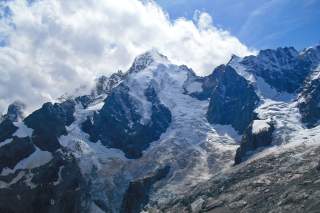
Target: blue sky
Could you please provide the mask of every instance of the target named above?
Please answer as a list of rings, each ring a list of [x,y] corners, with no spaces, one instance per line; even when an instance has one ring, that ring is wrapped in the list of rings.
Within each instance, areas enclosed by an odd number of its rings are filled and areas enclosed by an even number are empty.
[[[156,0],[157,3],[162,6],[164,10],[168,12],[169,16],[173,20],[180,17],[192,18],[196,10],[207,12],[212,16],[214,24],[229,32],[240,39],[246,45],[257,49],[274,48],[280,46],[293,46],[299,49],[320,43],[320,0]]]

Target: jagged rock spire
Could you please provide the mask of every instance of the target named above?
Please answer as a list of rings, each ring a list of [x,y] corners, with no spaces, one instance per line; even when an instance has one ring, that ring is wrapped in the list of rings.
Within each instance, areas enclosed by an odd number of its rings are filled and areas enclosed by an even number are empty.
[[[24,111],[26,107],[26,106],[23,102],[19,101],[16,101],[14,102],[8,106],[8,109],[6,115],[4,115],[5,118],[11,120],[12,122],[16,122],[22,120],[24,117]]]

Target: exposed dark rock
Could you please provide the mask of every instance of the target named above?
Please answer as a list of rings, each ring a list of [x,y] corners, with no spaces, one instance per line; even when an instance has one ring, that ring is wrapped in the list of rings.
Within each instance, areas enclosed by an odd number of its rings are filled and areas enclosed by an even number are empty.
[[[262,129],[258,132],[254,132],[253,129],[253,123],[251,123],[247,130],[245,132],[242,138],[240,147],[237,149],[235,159],[235,164],[238,164],[245,160],[246,160],[251,153],[259,148],[265,147],[271,145],[272,141],[272,134],[274,130],[274,127],[272,123],[268,123],[269,127],[267,128]]]
[[[96,82],[96,86],[95,91],[96,91],[96,95],[106,94],[110,94],[111,90],[124,78],[124,74],[120,69],[117,73],[113,73],[110,77],[102,76],[98,78]]]
[[[109,95],[114,87],[118,85],[123,79],[124,78],[124,74],[120,69],[117,73],[113,73],[110,77],[107,77],[103,75],[96,79],[96,81],[95,88],[90,92],[92,93],[88,95],[84,95],[73,98],[76,102],[81,104],[83,108],[86,108],[91,104],[98,99],[105,96],[102,95]]]
[[[23,159],[26,158],[32,154],[35,150],[35,148],[29,138],[20,138],[14,137],[12,141],[4,146],[0,147],[0,174],[3,169],[7,167],[11,169],[13,169],[16,165],[19,162]]]
[[[53,160],[41,167],[26,171],[22,171],[26,174],[10,187],[4,188],[0,188],[0,212],[24,213],[26,212],[31,213],[46,212],[57,213],[88,212],[88,206],[86,206],[86,202],[89,198],[86,187],[86,183],[82,176],[76,161],[70,154],[56,152],[54,156]],[[18,176],[20,172],[16,172],[14,176]],[[11,182],[11,179],[5,182]],[[28,177],[32,177],[31,181]]]
[[[75,98],[75,100],[77,103],[81,103],[81,104],[83,108],[87,108],[94,100],[93,96],[89,95],[82,95],[84,96],[79,96]]]
[[[317,46],[305,49],[305,51],[304,49],[300,55],[300,56],[302,59],[302,60],[306,61],[311,64],[312,64],[312,68],[317,68],[315,67],[319,64],[320,58],[320,45],[317,45]]]
[[[7,139],[12,138],[12,135],[18,128],[12,123],[15,122],[22,120],[24,116],[24,112],[25,106],[22,102],[17,101],[9,105],[8,109],[6,114],[2,116],[2,117],[0,120],[0,143]]]
[[[110,147],[120,149],[125,152],[126,156],[130,158],[137,158],[141,157],[142,153],[149,145],[152,142],[159,139],[160,135],[167,129],[171,121],[171,113],[165,106],[161,104],[153,87],[151,85],[145,92],[147,99],[152,105],[152,112],[151,119],[147,124],[143,124],[140,122],[142,117],[136,110],[135,104],[129,95],[129,88],[122,84],[115,88],[111,94],[107,98],[103,107],[98,114],[95,114],[92,122],[89,118],[82,126],[83,130],[91,135],[91,140],[96,141],[100,139],[103,144]]]
[[[100,76],[96,81],[96,91],[98,95],[102,94],[105,90],[106,84],[108,80],[109,79],[105,76]]]
[[[317,78],[313,79],[309,80],[311,81],[306,81],[304,88],[299,97],[298,107],[302,116],[302,122],[306,123],[307,127],[311,128],[316,126],[318,123],[320,119],[320,78]]]
[[[65,102],[58,104],[47,103],[43,105],[40,109],[35,111],[24,120],[25,123],[28,127],[33,129],[32,141],[41,149],[43,150],[52,152],[58,149],[60,146],[58,139],[58,137],[62,135],[67,133],[66,130],[66,126],[70,125],[74,120],[73,114],[75,110],[75,103],[72,101],[65,101]]]
[[[148,203],[149,199],[149,193],[153,185],[158,181],[166,177],[170,170],[170,166],[166,166],[165,168],[159,169],[152,174],[151,174],[146,177],[130,182],[129,186],[124,196],[123,203],[122,202],[121,212],[124,213],[137,213],[141,212],[142,208]]]
[[[212,74],[205,79],[204,84],[205,91],[211,91],[210,97],[210,101],[207,116],[209,123],[227,125],[231,124],[239,133],[242,133],[249,124],[255,117],[254,109],[255,109],[259,101],[259,99],[254,90],[253,86],[248,83],[244,78],[237,74],[235,70],[230,66],[226,66],[222,65],[215,69]]]
[[[317,167],[316,168],[319,172],[320,170],[320,162],[319,160]]]
[[[3,120],[0,124],[0,145],[5,140],[11,138],[13,133],[18,129],[13,123],[10,119],[7,119]]]
[[[8,108],[6,116],[5,114],[3,118],[11,120],[12,122],[16,122],[22,120],[24,117],[24,111],[26,107],[25,104],[19,101],[16,101],[11,104],[10,104]]]
[[[292,47],[287,47],[285,48],[279,48],[275,50],[268,49],[260,51],[257,56],[251,56],[245,57],[241,63],[247,67],[248,71],[253,73],[261,77],[270,85],[280,92],[294,93],[302,86],[303,82],[312,69],[313,67],[313,62],[309,58],[299,54],[299,52]]]

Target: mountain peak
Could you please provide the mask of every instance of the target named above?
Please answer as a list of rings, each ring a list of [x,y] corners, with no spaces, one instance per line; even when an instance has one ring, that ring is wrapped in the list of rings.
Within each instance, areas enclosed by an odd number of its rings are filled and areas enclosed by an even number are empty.
[[[283,57],[287,58],[296,57],[300,54],[299,53],[294,47],[280,47],[276,49],[271,49],[261,50],[258,55],[258,57],[271,57],[276,58]]]
[[[16,101],[14,102],[8,106],[7,114],[5,116],[9,119],[14,122],[21,120],[24,118],[24,111],[26,107],[24,103],[19,101]]]
[[[137,60],[142,60],[146,58],[151,58],[155,61],[168,61],[168,60],[167,56],[164,55],[160,53],[157,49],[153,48],[149,50],[142,54],[137,56],[136,59]]]
[[[227,64],[230,64],[234,62],[239,62],[237,61],[241,60],[241,57],[238,56],[234,54],[232,54],[230,59]]]
[[[305,59],[306,59],[311,62],[314,66],[318,66],[319,65],[320,55],[320,45],[315,45],[317,46],[310,47],[305,49],[301,51],[300,55]]]
[[[149,66],[154,63],[165,64],[171,63],[170,62],[166,56],[160,53],[159,52],[158,50],[153,48],[153,49],[150,50],[140,55],[139,55],[135,58],[133,63],[129,70],[129,73],[141,71]]]

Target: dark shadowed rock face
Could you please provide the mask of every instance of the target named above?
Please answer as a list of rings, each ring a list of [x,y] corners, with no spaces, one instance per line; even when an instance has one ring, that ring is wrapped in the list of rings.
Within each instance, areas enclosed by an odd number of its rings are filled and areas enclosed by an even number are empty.
[[[33,133],[32,137],[33,143],[37,145],[41,150],[48,151],[52,152],[58,149],[60,146],[58,139],[58,137],[62,135],[67,133],[66,126],[70,125],[74,120],[73,114],[75,110],[75,103],[72,101],[65,101],[64,103],[58,104],[47,103],[43,105],[40,109],[34,112],[30,115],[24,120],[25,123],[28,127],[33,129]]]
[[[13,169],[16,165],[18,163],[23,159],[28,157],[29,156],[35,151],[35,147],[34,146],[29,138],[21,138],[13,137],[12,141],[4,146],[0,147],[0,174],[3,169],[7,167],[11,169]]]
[[[254,120],[247,129],[244,134],[241,141],[240,147],[237,149],[235,159],[235,164],[238,164],[245,160],[257,149],[271,145],[272,141],[272,134],[274,130],[274,127],[272,123],[263,121],[262,122],[265,122],[265,126],[260,129],[256,130],[254,130],[254,125],[256,122],[261,122],[260,120]],[[255,127],[255,128],[259,128],[260,127]]]
[[[320,45],[313,47],[303,50],[300,57],[302,58],[302,60],[306,61],[311,64],[312,64],[312,68],[314,68],[319,64],[320,58]]]
[[[148,203],[149,199],[149,193],[153,185],[158,181],[166,177],[170,170],[170,166],[166,166],[165,168],[159,169],[152,174],[148,175],[148,176],[141,179],[130,182],[129,186],[124,196],[124,197],[121,209],[121,213],[140,213],[143,207]]]
[[[165,106],[161,104],[152,85],[146,89],[145,94],[147,101],[151,103],[152,107],[151,110],[152,112],[150,121],[144,125],[141,122],[142,115],[137,112],[135,104],[129,94],[129,89],[123,84],[115,88],[111,94],[107,98],[103,107],[97,115],[96,113],[92,121],[90,118],[82,125],[83,130],[91,136],[91,140],[96,141],[100,139],[103,144],[109,147],[121,149],[129,158],[137,158],[141,157],[142,153],[149,145],[153,141],[158,140],[161,134],[166,131],[171,121],[171,113]]]
[[[268,50],[261,50],[257,56],[251,56],[245,57],[241,63],[247,67],[248,71],[253,73],[263,78],[264,80],[278,91],[291,93],[295,92],[302,86],[303,82],[312,69],[314,64],[316,55],[311,51],[307,51],[300,54],[299,52],[292,47],[287,48],[279,48],[275,50],[268,49]]]
[[[207,118],[210,123],[226,125],[232,125],[238,132],[242,133],[252,120],[255,116],[254,110],[259,102],[259,99],[254,90],[253,86],[248,83],[244,78],[237,74],[235,70],[231,67],[222,65],[215,69],[211,75],[204,81],[206,90],[211,90],[209,106],[207,114]]]
[[[7,119],[3,120],[0,124],[0,145],[5,140],[11,138],[13,133],[18,129],[13,123],[10,119]]]
[[[314,79],[309,80],[311,81],[306,81],[305,85],[303,89],[303,90],[299,96],[299,100],[298,105],[302,118],[302,122],[306,123],[307,127],[311,128],[316,126],[319,122],[320,118],[320,78],[316,78]]]
[[[0,121],[0,143],[4,142],[4,140],[11,138],[13,133],[18,129],[13,123],[19,121],[23,119],[25,106],[23,103],[17,101],[9,105],[8,109],[6,114],[2,116],[2,118]]]
[[[0,176],[0,181],[9,182],[17,181],[10,185],[10,187],[0,188],[0,212],[21,213],[36,213],[43,212],[60,213],[83,212],[89,212],[85,202],[88,198],[86,190],[86,183],[82,175],[75,159],[69,154],[61,152],[58,152],[54,154],[52,161],[45,165],[31,170],[18,170],[14,174],[6,176]]]
[[[75,99],[76,102],[81,104],[83,108],[87,108],[94,100],[94,97],[91,95],[85,95],[77,97]]]
[[[6,119],[8,119],[14,122],[16,122],[22,120],[24,117],[24,111],[26,107],[25,104],[19,101],[16,101],[11,104],[10,104],[8,108],[7,113],[4,117]]]
[[[103,76],[99,77],[96,81],[96,85],[95,92],[96,90],[96,95],[106,94],[110,94],[111,90],[123,79],[124,75],[124,74],[120,69],[117,73],[113,73],[110,77]]]
[[[97,100],[110,94],[113,88],[117,86],[123,79],[124,78],[124,74],[120,69],[117,73],[113,73],[110,77],[102,76],[96,79],[95,86],[93,90],[92,89],[91,94],[79,96],[74,98],[76,102],[81,104],[83,108],[87,108],[90,104]]]

